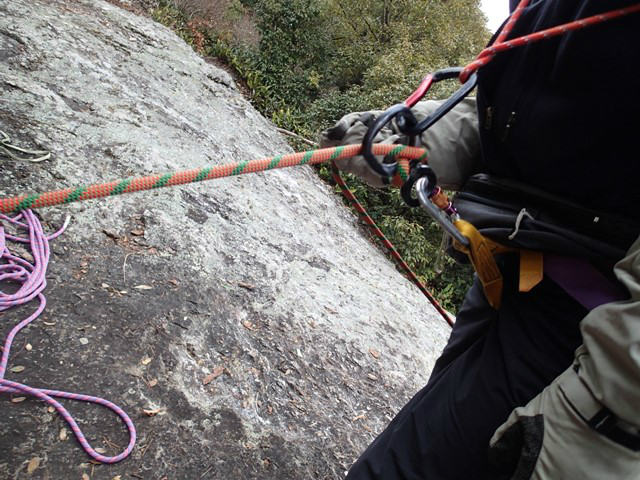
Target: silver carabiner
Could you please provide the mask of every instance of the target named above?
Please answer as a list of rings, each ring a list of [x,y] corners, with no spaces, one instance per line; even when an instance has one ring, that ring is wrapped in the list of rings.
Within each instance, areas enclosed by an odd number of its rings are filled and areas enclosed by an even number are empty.
[[[415,186],[417,197],[421,205],[440,226],[460,244],[468,248],[470,245],[469,240],[463,235],[459,231],[452,222],[451,218],[444,214],[430,199],[430,194],[432,191],[429,186],[429,178],[425,176],[420,178],[416,181]]]

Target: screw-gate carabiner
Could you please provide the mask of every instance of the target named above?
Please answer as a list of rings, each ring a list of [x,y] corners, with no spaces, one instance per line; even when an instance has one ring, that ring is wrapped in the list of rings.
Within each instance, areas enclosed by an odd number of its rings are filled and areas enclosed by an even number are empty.
[[[431,201],[430,197],[427,193],[428,185],[428,181],[426,177],[421,177],[416,183],[416,192],[421,205],[436,221],[439,225],[459,243],[466,248],[468,248],[470,244],[469,239],[462,234],[445,214]]]
[[[414,207],[420,205],[425,209],[440,226],[458,242],[465,247],[469,247],[469,241],[456,227],[451,221],[459,218],[456,210],[446,196],[437,185],[437,178],[434,171],[427,164],[417,164],[411,170],[411,174],[401,188],[401,193],[404,200],[408,205]],[[434,204],[440,200],[436,197],[444,197],[445,202],[440,206]],[[411,196],[414,185],[418,199],[415,199]]]
[[[410,109],[424,96],[434,83],[447,79],[458,78],[463,68],[456,67],[439,70],[425,77],[416,91],[409,96],[403,103],[394,105],[381,114],[368,130],[363,140],[362,153],[370,168],[383,178],[387,180],[396,173],[398,166],[397,162],[386,163],[380,163],[372,153],[372,147],[375,137],[384,127],[388,123],[396,117],[396,125],[401,132],[413,137],[418,135],[438,121],[475,88],[477,81],[477,77],[474,73],[461,88],[457,91],[433,113],[419,123]]]

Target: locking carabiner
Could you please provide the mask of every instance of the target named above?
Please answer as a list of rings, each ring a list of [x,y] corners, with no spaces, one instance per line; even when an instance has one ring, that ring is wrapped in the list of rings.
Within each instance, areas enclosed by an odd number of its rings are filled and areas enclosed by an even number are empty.
[[[383,178],[387,180],[397,172],[398,162],[380,163],[372,153],[372,147],[374,139],[384,126],[395,118],[398,129],[411,138],[410,144],[414,143],[415,137],[438,121],[475,88],[477,81],[477,75],[473,74],[461,88],[457,91],[433,113],[419,123],[411,111],[412,107],[426,94],[433,84],[443,80],[458,78],[463,69],[457,67],[439,70],[425,77],[416,91],[411,94],[403,103],[394,105],[381,114],[368,130],[363,140],[362,153],[370,168]]]
[[[401,188],[401,194],[406,203],[412,207],[421,205],[442,228],[458,242],[468,249],[470,243],[467,237],[464,236],[453,223],[460,218],[458,213],[446,195],[437,184],[437,179],[433,170],[427,164],[418,164],[413,166],[409,177]],[[415,185],[417,200],[412,197],[412,192]]]

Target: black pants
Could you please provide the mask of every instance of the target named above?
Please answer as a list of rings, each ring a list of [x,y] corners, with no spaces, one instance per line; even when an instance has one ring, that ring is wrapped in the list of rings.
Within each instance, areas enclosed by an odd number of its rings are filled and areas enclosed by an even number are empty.
[[[467,294],[446,347],[436,364],[428,383],[398,414],[351,468],[346,480],[419,480],[478,480],[495,478],[490,474],[487,459],[488,443],[495,430],[504,422],[515,407],[524,405],[570,365],[576,348],[581,344],[579,322],[588,312],[549,279],[545,279],[529,293],[517,293],[517,261],[509,257],[502,266],[506,284],[500,311],[493,310],[488,304],[477,279]]]

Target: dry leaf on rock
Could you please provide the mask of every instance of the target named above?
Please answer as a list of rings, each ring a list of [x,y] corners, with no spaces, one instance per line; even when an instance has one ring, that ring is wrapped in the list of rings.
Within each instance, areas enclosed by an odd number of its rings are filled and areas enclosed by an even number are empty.
[[[33,457],[29,462],[27,468],[27,472],[30,476],[40,465],[41,459],[38,457]]]
[[[243,322],[242,320],[242,325],[247,329],[252,331],[255,330],[255,325],[251,322],[248,320],[244,320]]]
[[[218,366],[216,367],[215,367],[211,373],[206,376],[203,380],[203,385],[207,385],[224,373],[224,367]]]

